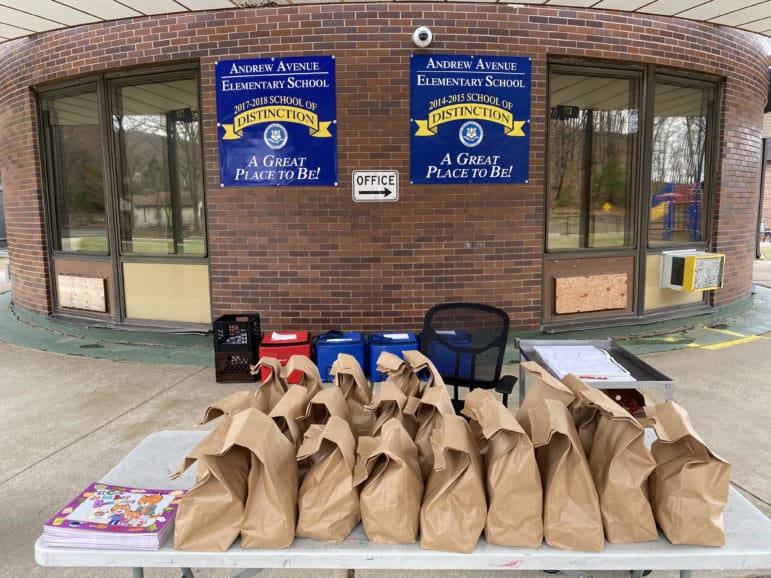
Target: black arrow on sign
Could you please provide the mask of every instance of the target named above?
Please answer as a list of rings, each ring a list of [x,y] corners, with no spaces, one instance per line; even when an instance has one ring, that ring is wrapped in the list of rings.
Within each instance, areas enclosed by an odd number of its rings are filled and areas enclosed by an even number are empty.
[[[385,187],[381,190],[359,191],[359,195],[380,195],[385,198],[391,195],[392,191]]]

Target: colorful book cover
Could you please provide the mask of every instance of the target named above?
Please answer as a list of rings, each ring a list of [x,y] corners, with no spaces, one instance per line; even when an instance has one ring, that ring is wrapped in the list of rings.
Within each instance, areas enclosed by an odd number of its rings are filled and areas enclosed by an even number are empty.
[[[49,545],[81,547],[155,549],[160,547],[171,531],[179,503],[184,491],[148,489],[93,483],[44,525],[44,542]]]

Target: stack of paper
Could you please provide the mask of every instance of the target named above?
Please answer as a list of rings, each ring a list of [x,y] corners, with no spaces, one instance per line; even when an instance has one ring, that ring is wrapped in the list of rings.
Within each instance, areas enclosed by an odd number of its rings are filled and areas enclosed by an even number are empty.
[[[93,483],[45,524],[43,530],[43,541],[46,545],[71,547],[157,550],[170,535],[179,502],[184,492],[180,490],[154,490],[125,487]]]
[[[535,346],[534,350],[540,355],[547,367],[555,376],[561,379],[568,374],[572,374],[587,382],[620,381],[636,381],[630,372],[616,361],[608,351],[589,345],[580,345],[572,346],[557,345],[553,346]]]

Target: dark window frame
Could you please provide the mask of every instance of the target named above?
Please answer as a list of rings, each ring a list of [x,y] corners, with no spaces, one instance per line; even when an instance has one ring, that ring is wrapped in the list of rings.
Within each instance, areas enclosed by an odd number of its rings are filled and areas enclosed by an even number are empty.
[[[719,156],[719,138],[722,121],[721,109],[724,86],[724,79],[691,73],[678,73],[664,69],[651,68],[648,73],[647,98],[651,104],[646,111],[646,131],[645,140],[646,150],[643,195],[642,218],[640,223],[641,235],[648,254],[654,254],[673,249],[689,249],[706,250],[712,245],[713,223],[715,208],[718,164]],[[702,200],[701,204],[703,228],[703,236],[701,240],[670,242],[672,243],[652,243],[649,237],[650,209],[650,193],[652,185],[651,159],[653,144],[653,118],[656,104],[654,96],[657,84],[675,85],[690,88],[712,89],[712,93],[707,118],[708,127],[705,135],[704,166],[704,182],[702,188]]]
[[[106,226],[106,238],[108,245],[106,252],[86,251],[70,251],[62,249],[59,199],[57,195],[56,171],[49,123],[46,112],[43,108],[43,100],[54,100],[95,92],[99,103],[103,102],[104,94],[97,78],[89,78],[76,83],[67,83],[37,93],[38,124],[40,132],[39,138],[41,153],[41,166],[43,173],[46,225],[48,233],[48,244],[51,253],[81,258],[108,258],[112,253],[109,229],[110,200],[109,187],[109,175],[105,171],[105,143],[101,129],[104,122],[103,113],[103,105],[99,105],[97,109],[102,153],[103,194]]]
[[[208,262],[209,251],[208,242],[208,217],[206,209],[207,192],[203,146],[203,138],[200,138],[201,178],[204,227],[204,252],[200,255],[171,254],[165,255],[121,254],[119,250],[118,204],[121,173],[117,156],[117,147],[111,127],[113,100],[110,96],[113,84],[137,84],[140,80],[148,82],[189,78],[195,81],[198,93],[199,126],[202,130],[200,72],[197,61],[177,64],[106,72],[81,78],[47,83],[32,88],[36,97],[42,177],[44,189],[44,207],[49,253],[49,258],[60,257],[94,259],[115,258],[123,261],[175,263],[188,261],[197,262]],[[99,253],[76,252],[57,249],[56,236],[58,232],[56,221],[55,185],[51,168],[50,140],[45,133],[45,124],[41,100],[75,95],[88,91],[90,87],[96,87],[99,101],[99,116],[102,153],[102,164],[104,171],[105,203],[109,233],[109,254]]]
[[[623,66],[601,62],[569,59],[551,59],[547,66],[547,88],[546,93],[547,109],[546,135],[544,177],[544,224],[543,239],[544,255],[559,258],[572,255],[599,256],[625,254],[635,251],[640,244],[639,225],[640,218],[639,211],[640,197],[642,196],[641,179],[642,171],[641,158],[643,154],[643,138],[639,126],[645,105],[645,67],[633,65]],[[548,120],[552,106],[551,100],[552,74],[554,70],[564,74],[578,74],[589,77],[593,75],[611,79],[630,80],[636,82],[639,103],[637,135],[634,144],[636,155],[628,165],[632,173],[630,197],[627,203],[630,213],[631,225],[629,231],[632,237],[631,243],[616,246],[549,248],[549,213],[550,209],[549,192],[549,162],[550,124]],[[587,220],[589,216],[581,214],[581,220]]]
[[[126,316],[122,267],[124,263],[189,264],[209,265],[209,253],[206,171],[203,138],[202,93],[199,62],[185,59],[176,63],[109,71],[77,78],[46,82],[31,88],[36,103],[41,180],[43,187],[43,207],[49,271],[56,271],[55,262],[60,259],[68,260],[109,262],[112,273],[112,289],[110,296],[113,307],[107,319],[111,319],[110,324],[134,324]],[[181,78],[193,80],[196,88],[199,131],[198,152],[201,172],[200,176],[203,229],[203,254],[130,254],[122,255],[119,250],[120,239],[118,202],[121,173],[117,160],[117,149],[111,125],[112,121],[110,92],[114,83],[134,84],[140,80],[161,82]],[[57,233],[56,220],[55,186],[50,164],[50,140],[46,133],[41,99],[80,94],[96,86],[98,92],[100,135],[109,253],[92,253],[57,250],[54,237]],[[55,279],[53,275],[49,281],[54,314],[75,322],[101,323],[104,318],[101,314],[90,315],[59,310]],[[166,327],[165,322],[157,325]]]
[[[154,72],[130,75],[124,74],[107,76],[110,120],[106,127],[110,133],[113,167],[121,175],[125,174],[125,158],[123,158],[119,132],[112,130],[114,115],[120,111],[120,92],[121,88],[150,84],[157,82],[169,82],[177,80],[193,80],[198,90],[198,105],[197,118],[199,134],[199,145],[201,200],[204,208],[202,233],[204,245],[202,254],[187,254],[179,252],[181,222],[174,223],[174,252],[165,254],[128,251],[124,250],[120,236],[123,231],[117,229],[117,250],[123,260],[140,260],[138,261],[165,259],[204,259],[208,257],[208,221],[205,210],[206,190],[204,168],[199,76],[197,68],[191,79],[190,69],[168,72]],[[122,196],[121,185],[123,176],[114,180],[115,188],[113,200],[119,202]],[[172,192],[170,201],[172,205],[179,200]],[[116,224],[120,222],[120,215],[116,215]],[[120,207],[116,206],[117,213]]]
[[[722,77],[651,65],[590,60],[565,57],[548,59],[547,65],[545,158],[549,159],[549,125],[548,118],[551,107],[551,79],[553,71],[591,75],[614,78],[626,78],[638,74],[640,78],[640,103],[637,158],[634,162],[636,169],[636,198],[633,202],[635,223],[634,242],[629,246],[550,249],[548,245],[549,234],[548,159],[544,166],[544,209],[543,254],[545,259],[611,256],[621,254],[653,254],[676,248],[708,249],[712,245],[713,225],[715,206],[719,138],[722,122],[722,101],[725,81]],[[695,87],[713,88],[713,97],[708,120],[707,141],[705,145],[705,178],[702,203],[703,237],[700,241],[682,242],[674,244],[649,244],[648,232],[649,216],[649,192],[651,184],[651,165],[652,131],[655,87],[657,81]]]

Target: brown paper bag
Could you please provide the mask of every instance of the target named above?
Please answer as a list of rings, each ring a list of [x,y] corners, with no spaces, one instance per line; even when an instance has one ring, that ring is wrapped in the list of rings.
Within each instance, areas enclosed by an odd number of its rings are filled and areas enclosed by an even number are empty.
[[[226,551],[239,535],[243,521],[248,488],[248,479],[251,457],[249,450],[242,446],[227,443],[233,427],[231,415],[227,416],[193,449],[180,466],[171,476],[173,480],[198,460],[199,466],[196,485],[184,495],[179,505],[174,528],[174,548],[180,550],[211,551]]]
[[[529,413],[533,442],[544,488],[544,540],[554,548],[570,550],[599,551],[604,547],[603,527],[599,504],[599,499],[590,470],[571,416],[563,403],[554,399],[542,399]]]
[[[257,364],[249,368],[252,375],[261,375],[262,368],[266,367],[270,369],[268,377],[260,382],[254,394],[256,399],[255,406],[266,414],[270,412],[286,391],[287,387],[285,380],[281,376],[281,363],[276,359],[268,356],[260,358]]]
[[[348,423],[338,416],[331,416],[325,425],[311,425],[297,454],[298,461],[313,459],[313,465],[304,478],[299,490],[298,501],[299,514],[296,532],[298,536],[308,537],[325,541],[340,542],[347,537],[360,520],[359,491],[353,484],[353,472],[356,460],[356,441]]]
[[[262,366],[271,367],[270,377],[260,383],[255,391],[243,391],[235,392],[214,403],[207,408],[199,425],[205,424],[223,415],[233,415],[241,411],[252,408],[268,413],[283,396],[286,389],[286,384],[280,376],[280,363],[277,359],[269,357],[263,357],[258,363],[250,368],[251,374],[258,374]]]
[[[333,363],[330,371],[334,376],[334,385],[340,388],[342,392],[350,411],[351,419],[355,427],[357,435],[369,435],[372,427],[374,414],[365,407],[371,402],[372,394],[369,383],[356,357],[341,352]]]
[[[304,434],[309,422],[305,418],[309,402],[308,391],[305,387],[296,384],[291,386],[269,414],[279,429],[293,445],[296,452],[302,443]],[[298,461],[298,480],[302,480],[312,463],[310,459]]]
[[[374,437],[380,435],[382,425],[388,420],[393,418],[398,420],[404,426],[410,437],[414,439],[417,429],[417,423],[414,417],[404,412],[408,399],[399,387],[389,379],[381,383],[379,391],[372,399],[372,402],[367,406],[367,410],[375,416],[370,435]]]
[[[413,397],[409,398],[405,407],[404,411],[416,419],[418,426],[415,436],[415,442],[418,448],[418,452],[420,467],[424,480],[427,480],[433,468],[434,462],[434,456],[431,444],[431,435],[434,429],[441,426],[444,415],[455,415],[451,399],[444,385],[425,388],[420,399]]]
[[[424,486],[418,462],[417,447],[399,421],[393,418],[382,425],[380,436],[376,438],[365,436],[359,438],[357,452],[357,462],[354,472],[354,485],[361,485],[360,504],[363,527],[370,541],[380,543],[408,543],[417,541],[420,515],[420,509]]]
[[[338,416],[345,420],[351,428],[351,432],[356,432],[351,419],[350,411],[340,388],[334,387],[330,387],[321,390],[310,400],[307,407],[305,416],[301,418],[300,422],[305,429],[314,424],[322,425],[326,423],[331,416]]]
[[[278,429],[273,420],[257,409],[248,409],[226,417],[191,453],[172,477],[178,476],[198,458],[202,466],[203,474],[195,485],[184,497],[180,504],[175,525],[175,548],[182,550],[226,551],[240,533],[242,547],[284,548],[290,546],[294,539],[297,490],[297,469],[294,446]]]
[[[297,450],[302,443],[305,430],[303,417],[305,417],[310,399],[308,390],[303,386],[295,384],[290,387],[269,414],[283,434],[294,444]]]
[[[528,383],[525,397],[516,414],[516,419],[528,435],[532,437],[530,423],[529,410],[535,407],[544,399],[554,399],[569,407],[575,397],[568,387],[537,363],[532,361],[526,361],[519,364],[525,371],[523,386]]]
[[[672,544],[686,544],[708,546],[723,546],[725,542],[725,532],[723,512],[729,493],[731,466],[711,451],[695,431],[685,410],[674,402],[670,401],[645,408],[646,414],[652,421],[658,439],[653,442],[651,450],[657,465],[649,480],[650,497],[656,521]]]
[[[406,361],[395,354],[387,351],[383,351],[376,361],[376,365],[377,371],[387,375],[387,380],[395,384],[407,397],[414,396],[419,397],[421,390],[421,382],[411,367]]]
[[[577,395],[575,404],[594,409],[596,417],[589,464],[599,497],[604,529],[607,540],[612,543],[627,543],[657,540],[658,534],[648,496],[648,479],[656,464],[650,452],[644,445],[644,429],[632,415],[601,391],[590,387],[574,375],[566,375],[563,380]]]
[[[455,415],[445,415],[440,427],[433,430],[431,437],[434,454],[434,467],[428,479],[420,512],[421,548],[466,553],[473,552],[485,527],[487,509],[481,461],[470,428],[463,417]]]
[[[562,381],[575,395],[575,399],[570,408],[585,455],[589,458],[595,434],[600,417],[599,408],[595,405],[582,398],[580,394],[593,388],[582,380],[573,375],[566,375]]]
[[[308,398],[311,399],[322,389],[322,379],[318,368],[311,359],[303,355],[292,355],[287,362],[285,370],[288,377],[294,373],[293,379],[299,374],[296,384],[305,388],[308,392]]]
[[[233,415],[241,411],[252,408],[257,408],[257,399],[254,391],[239,391],[231,394],[207,407],[203,416],[197,425],[203,425],[223,415]]]
[[[541,479],[532,442],[511,413],[489,390],[475,389],[465,396],[463,414],[469,418],[472,429],[485,441],[486,451],[484,458],[487,494],[489,503],[485,527],[485,538],[490,543],[504,546],[538,548],[543,541],[543,496]]]
[[[409,350],[403,352],[404,358],[409,364],[416,375],[425,372],[428,376],[422,390],[435,386],[447,387],[441,376],[439,371],[430,359],[417,350]]]
[[[285,548],[291,546],[295,534],[298,484],[297,466],[294,445],[282,434],[273,420],[259,410],[249,410],[235,415],[233,421],[241,421],[237,442],[251,451],[251,463],[248,479],[248,491],[241,531],[241,547],[246,548]]]
[[[591,448],[597,426],[600,418],[598,408],[591,404],[586,403],[580,399],[579,392],[594,389],[581,379],[573,375],[570,380],[566,375],[563,381],[577,397],[571,406],[571,410],[585,454],[589,457],[591,453]],[[634,389],[601,389],[604,394],[629,413],[629,408],[655,404],[644,392]],[[643,427],[651,427],[644,415],[635,412],[632,416]]]

